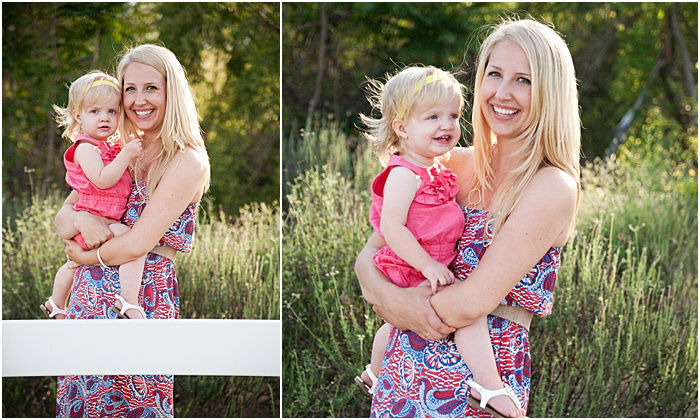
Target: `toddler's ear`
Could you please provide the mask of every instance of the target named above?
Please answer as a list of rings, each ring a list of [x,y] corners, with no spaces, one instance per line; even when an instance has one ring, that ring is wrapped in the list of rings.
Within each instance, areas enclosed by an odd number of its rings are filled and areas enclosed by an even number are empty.
[[[407,133],[404,121],[399,119],[394,119],[391,124],[392,128],[397,135],[398,136],[403,139],[407,137]]]
[[[73,115],[76,120],[80,123],[81,123],[81,118],[80,113],[76,113],[78,112],[74,113],[74,115]]]

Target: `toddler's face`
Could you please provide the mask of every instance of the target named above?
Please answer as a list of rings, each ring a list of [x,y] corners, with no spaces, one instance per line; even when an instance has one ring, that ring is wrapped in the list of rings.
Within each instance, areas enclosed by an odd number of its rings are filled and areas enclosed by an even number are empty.
[[[457,143],[461,134],[460,125],[461,97],[456,93],[447,101],[427,107],[417,109],[403,125],[403,130],[399,134],[402,138],[402,145],[406,154],[418,162],[429,166],[433,164],[433,159],[450,151]]]
[[[113,134],[117,129],[120,104],[121,101],[119,95],[114,95],[103,102],[95,103],[83,108],[76,118],[81,123],[81,132],[95,139],[103,141]]]

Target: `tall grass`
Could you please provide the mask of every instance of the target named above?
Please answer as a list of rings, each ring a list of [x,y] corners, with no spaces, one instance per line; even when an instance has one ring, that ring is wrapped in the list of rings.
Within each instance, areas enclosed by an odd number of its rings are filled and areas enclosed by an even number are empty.
[[[696,164],[672,166],[662,158],[638,160],[623,156],[623,160],[597,161],[583,169],[584,185],[576,232],[564,250],[555,293],[554,315],[534,321],[531,335],[533,368],[533,384],[528,415],[535,417],[615,417],[619,416],[662,417],[697,417],[697,189]],[[284,221],[283,270],[283,362],[284,416],[359,417],[368,415],[370,402],[351,381],[369,360],[372,337],[382,322],[363,300],[353,269],[354,260],[371,231],[368,221],[369,180],[380,168],[362,145],[348,166],[329,155],[324,159],[311,158],[298,162],[299,176],[287,178],[288,208]],[[313,141],[353,142],[331,125],[314,131]],[[310,151],[315,145],[300,145]]]
[[[192,254],[179,254],[176,262],[181,301],[181,318],[206,318],[279,319],[279,268],[279,215],[277,204],[250,204],[242,209],[234,222],[221,212],[200,210]],[[45,317],[38,305],[50,295],[54,273],[65,260],[62,243],[53,230],[53,218],[63,200],[56,192],[40,197],[35,195],[27,202],[13,206],[3,225],[3,319],[40,319]],[[180,417],[270,417],[279,415],[279,378],[250,377],[178,376],[175,381],[175,414]],[[55,378],[49,377],[3,378],[3,417],[50,417],[55,413]]]

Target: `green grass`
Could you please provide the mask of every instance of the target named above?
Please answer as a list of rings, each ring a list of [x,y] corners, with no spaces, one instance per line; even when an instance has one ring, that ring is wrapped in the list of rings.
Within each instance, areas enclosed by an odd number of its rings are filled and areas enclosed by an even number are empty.
[[[279,216],[277,203],[248,205],[241,209],[239,216],[234,222],[221,212],[200,211],[194,246],[191,254],[179,255],[176,264],[180,288],[181,318],[279,319],[279,268]],[[44,319],[39,306],[50,293],[55,272],[65,260],[62,243],[53,230],[53,218],[63,200],[57,192],[6,207],[6,218],[3,225],[3,319]],[[279,417],[279,378],[199,376],[178,376],[175,381],[175,414],[179,417]],[[55,378],[51,377],[3,378],[3,417],[53,417],[55,412]]]
[[[591,163],[583,171],[584,189],[575,233],[564,250],[555,293],[554,313],[548,318],[534,320],[531,336],[533,383],[528,415],[534,417],[697,417],[697,157],[686,164],[672,164],[662,155],[637,156],[623,147],[618,160]],[[330,125],[306,132],[304,140],[286,145],[285,153],[298,156],[294,172],[288,172],[285,185],[287,209],[283,227],[283,361],[284,417],[367,417],[371,403],[351,381],[369,361],[372,337],[382,322],[363,300],[353,269],[354,260],[371,231],[368,220],[370,179],[380,168],[363,145]],[[334,137],[339,144],[360,144],[356,153],[340,153],[339,161],[324,151],[333,149]],[[324,158],[316,158],[312,151],[318,149]]]

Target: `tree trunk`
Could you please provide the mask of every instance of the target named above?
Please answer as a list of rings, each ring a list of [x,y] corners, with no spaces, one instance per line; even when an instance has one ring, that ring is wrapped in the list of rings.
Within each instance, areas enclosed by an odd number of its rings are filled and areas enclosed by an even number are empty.
[[[691,100],[691,104],[693,105],[697,104],[697,99],[696,82],[695,82],[692,70],[692,64],[686,43],[681,30],[678,14],[678,4],[674,3],[671,7],[670,20],[672,32],[678,47],[683,64],[683,71],[686,87]],[[697,116],[692,119],[692,124],[697,124]]]
[[[99,56],[101,41],[101,35],[102,23],[98,21],[96,30],[94,47],[94,51],[91,64],[91,68],[96,69],[98,65],[99,61]]]
[[[321,97],[323,79],[324,77],[325,59],[327,44],[327,31],[328,21],[325,8],[326,8],[325,4],[320,4],[320,31],[319,48],[317,64],[317,70],[314,93],[309,103],[307,111],[307,122],[311,120]]]
[[[56,127],[52,112],[47,112],[46,137],[46,151],[47,151],[43,185],[47,185],[54,176],[54,171],[56,159]],[[57,25],[56,11],[54,8],[51,13],[48,40],[51,64],[58,70],[57,45],[57,35],[56,37]],[[56,100],[54,85],[53,81],[47,84],[50,88],[49,98],[52,105]],[[55,81],[55,71],[51,78]]]
[[[631,108],[623,116],[614,129],[613,134],[613,139],[611,143],[605,151],[605,156],[608,157],[617,152],[620,145],[624,143],[623,136],[633,122],[636,114],[643,104],[650,85],[656,77],[661,67],[667,64],[667,62],[664,58],[663,50],[666,49],[662,47],[662,51],[658,55],[655,63],[643,88]]]

